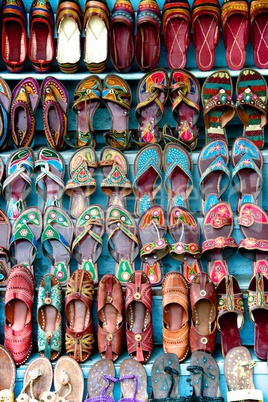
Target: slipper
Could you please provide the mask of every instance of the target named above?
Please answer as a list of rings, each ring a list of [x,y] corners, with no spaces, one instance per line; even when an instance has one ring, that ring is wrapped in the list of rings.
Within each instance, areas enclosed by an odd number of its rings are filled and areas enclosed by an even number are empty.
[[[190,27],[191,23],[190,6],[188,0],[181,1],[165,0],[163,7],[162,18],[162,26],[164,37],[164,42],[167,53],[167,62],[170,69],[171,70],[175,68],[185,68],[187,59],[186,54],[190,44]]]
[[[16,219],[20,214],[26,207],[25,200],[31,190],[32,183],[32,179],[34,167],[34,154],[31,148],[20,148],[11,154],[6,164],[6,178],[3,184],[3,194],[7,202],[6,207],[6,212],[9,219],[12,220]]]
[[[143,402],[148,402],[147,383],[147,375],[144,367],[139,362],[129,358],[122,361],[120,368],[119,377],[122,398],[136,402],[138,401]]]
[[[102,191],[108,196],[106,208],[107,210],[109,206],[116,205],[125,208],[125,197],[132,192],[132,186],[130,181],[127,177],[129,172],[129,163],[127,158],[121,151],[117,150],[109,146],[107,146],[102,149],[100,156],[100,165],[104,178],[101,182],[100,186]]]
[[[268,279],[261,273],[256,273],[251,279],[247,292],[247,300],[248,304],[249,316],[250,320],[254,323],[254,353],[258,358],[263,360],[267,360],[268,352],[267,336],[268,326],[268,305],[267,301],[268,293]]]
[[[32,274],[34,275],[33,263],[36,257],[38,251],[37,248],[38,247],[37,242],[41,236],[42,230],[42,214],[39,208],[35,207],[29,207],[23,211],[20,215],[14,222],[12,228],[12,236],[10,240],[10,245],[12,254],[11,261],[15,264],[19,263],[22,264],[31,270]]]
[[[227,66],[232,70],[241,70],[245,64],[246,58],[246,46],[248,42],[249,36],[249,3],[245,0],[224,0],[221,10],[221,17],[223,37],[224,44],[226,51],[226,58]]]
[[[53,374],[52,367],[51,363],[49,359],[45,357],[38,357],[33,360],[30,363],[27,367],[24,373],[23,387],[20,393],[16,399],[18,402],[29,401],[39,401],[40,396],[44,392],[50,391],[52,384]]]
[[[155,199],[162,186],[162,150],[159,144],[152,144],[144,147],[136,154],[133,166],[133,176],[134,174],[133,190],[135,197],[134,213],[136,217],[140,217],[149,208],[155,204]]]
[[[220,35],[221,14],[219,0],[212,0],[206,1],[194,0],[192,8],[192,22],[193,42],[196,52],[196,64],[200,71],[207,71],[213,68],[215,61],[215,49],[219,43]]]
[[[0,248],[0,286],[5,286],[7,282],[8,276],[9,271],[11,266],[10,261],[10,243],[11,229],[11,225],[9,220],[5,212],[0,209],[0,231],[1,235]]]
[[[88,398],[93,401],[98,402],[96,401],[106,400],[112,402],[113,396],[114,384],[119,380],[115,379],[115,370],[114,362],[109,359],[104,358],[99,360],[92,365],[89,371],[87,379],[87,384]]]
[[[83,400],[84,390],[84,378],[82,370],[78,362],[77,362],[72,358],[68,356],[61,356],[57,361],[54,370],[54,385],[55,389],[54,393],[66,401],[80,402]]]
[[[139,82],[137,89],[137,101],[138,103],[135,109],[135,115],[138,122],[138,126],[137,135],[133,137],[136,144],[140,147],[150,143],[160,142],[161,138],[161,134],[158,128],[158,124],[162,118],[164,113],[164,106],[168,98],[168,75],[166,70],[162,69],[157,69],[146,74]]]
[[[263,148],[265,142],[264,133],[264,127],[267,122],[267,102],[268,98],[267,95],[268,87],[265,79],[258,71],[251,69],[243,69],[238,75],[236,87],[237,97],[236,108],[238,116],[243,123],[243,136],[252,141],[258,148]]]
[[[205,142],[206,144],[215,140],[222,140],[228,142],[225,125],[235,116],[235,106],[232,98],[233,94],[233,87],[231,75],[227,70],[217,70],[217,71],[209,75],[204,82],[202,87],[201,98],[203,107],[203,111],[205,127]]]
[[[262,154],[256,145],[247,138],[237,138],[234,142],[232,149],[232,162],[233,166],[232,177],[232,181],[235,189],[239,196],[236,209],[237,209],[238,214],[241,207],[244,203],[252,203],[257,204],[257,200],[263,186],[263,178],[262,174],[263,164],[263,158]]]
[[[66,143],[71,147],[78,148],[87,146],[96,147],[96,140],[94,130],[93,121],[95,114],[101,103],[102,82],[99,77],[95,75],[88,76],[79,82],[74,91],[74,102],[72,107],[76,115],[77,120],[76,125],[76,130],[67,132],[64,138]]]
[[[201,261],[200,261],[202,253],[200,245],[200,230],[198,222],[194,215],[185,208],[181,207],[173,207],[169,213],[168,222],[168,231],[174,242],[174,243],[170,245],[169,253],[172,258],[181,262],[183,271],[183,275],[187,282],[190,283],[195,275],[203,270]]]
[[[268,1],[263,1],[260,8],[259,0],[252,0],[250,3],[250,32],[251,40],[253,48],[253,54],[254,62],[255,66],[261,69],[267,69],[268,67],[267,41],[268,35],[268,26],[267,22],[268,18]]]
[[[198,130],[196,126],[200,112],[200,86],[199,82],[194,75],[187,71],[182,69],[171,70],[169,82],[169,98],[171,102],[173,116],[177,124],[172,136],[180,142],[187,145],[192,150],[196,148],[198,139]]]
[[[234,347],[241,346],[241,341],[239,332],[242,328],[244,323],[244,307],[243,296],[236,278],[231,275],[227,275],[217,284],[218,313],[217,320],[217,327],[221,335],[221,345],[222,355],[226,356],[227,352]]]
[[[263,274],[268,280],[268,217],[265,211],[260,207],[251,203],[246,203],[241,206],[237,221],[240,226],[240,230],[245,238],[240,240],[240,243],[238,249],[239,253],[244,257],[252,260],[252,274],[253,278],[257,274]]]
[[[168,204],[167,211],[170,211],[174,206],[183,207],[189,209],[189,204],[188,199],[193,189],[193,178],[191,173],[193,168],[192,163],[190,156],[186,150],[181,146],[177,144],[172,143],[168,143],[165,147],[163,154],[163,164],[165,175],[164,181],[165,189],[167,193],[168,197]]]
[[[72,245],[72,250],[74,258],[78,261],[78,269],[83,269],[89,273],[94,283],[97,284],[99,280],[98,269],[98,263],[97,261],[102,251],[103,243],[102,237],[104,233],[104,213],[100,205],[91,205],[80,215],[75,224],[74,229],[74,239]]]
[[[209,354],[203,351],[195,351],[191,356],[190,362],[190,366],[187,366],[187,370],[191,372],[191,382],[193,386],[193,396],[199,397],[201,398],[197,400],[212,400],[216,402],[224,402],[224,399],[220,396],[219,379],[219,369],[217,364],[213,357]]]
[[[122,285],[125,285],[135,270],[134,261],[139,252],[139,241],[137,237],[137,226],[135,221],[129,212],[123,208],[115,205],[108,208],[106,215],[106,232],[108,236],[107,244],[109,253],[112,256],[116,263],[115,270],[115,275]]]
[[[103,134],[105,140],[107,144],[114,148],[122,150],[129,148],[131,145],[130,140],[131,134],[128,128],[129,122],[129,114],[131,109],[132,97],[131,89],[127,82],[127,81],[116,75],[111,74],[104,77],[103,83],[102,98],[109,112],[111,119],[111,127],[110,131]]]
[[[218,284],[229,272],[228,265],[226,259],[235,253],[238,246],[235,240],[231,235],[233,230],[233,213],[230,204],[226,202],[220,202],[210,209],[204,218],[202,228],[204,240],[202,244],[202,256],[208,261],[207,266],[208,272],[214,284]]]
[[[179,397],[178,385],[179,387],[180,371],[180,363],[178,358],[176,354],[172,353],[163,353],[158,356],[155,360],[153,364],[151,372],[152,390],[152,395],[151,400],[155,402],[161,399],[165,399],[176,398],[177,401]]]
[[[64,192],[64,188],[65,162],[61,154],[50,148],[43,148],[39,150],[37,159],[35,163],[35,168],[40,168],[39,173],[36,178],[35,185],[36,191],[39,196],[45,201],[42,207],[43,212],[47,207],[52,205],[62,207],[62,197]]]
[[[256,389],[253,380],[253,368],[256,363],[251,357],[249,350],[245,346],[240,346],[234,348],[229,351],[225,357],[224,362],[224,372],[227,385],[228,389],[227,395],[228,401],[249,401],[253,400],[260,401],[264,401],[262,391]]]
[[[1,77],[0,78],[0,150],[2,151],[6,149],[8,145],[8,135],[9,119],[9,115],[11,104],[11,100],[12,96],[10,88],[6,81]]]
[[[197,160],[200,179],[199,183],[201,195],[202,209],[203,216],[214,206],[218,204],[221,200],[221,197],[227,189],[229,185],[230,175],[231,175],[228,167],[229,157],[228,147],[225,141],[217,140],[207,144],[200,153]]]
[[[68,279],[70,274],[70,268],[69,264],[71,256],[71,244],[73,237],[73,224],[71,219],[63,209],[51,206],[46,209],[43,220],[43,230],[41,238],[42,244],[42,249],[45,257],[49,259],[51,263],[51,274],[56,276],[62,286],[66,285]]]
[[[9,350],[2,345],[0,345],[0,361],[2,362],[0,372],[1,373],[0,378],[0,398],[4,397],[5,400],[13,401],[14,399],[14,391],[16,375],[16,366]],[[8,391],[8,389],[10,391],[10,395]]]
[[[41,278],[38,289],[37,310],[38,335],[37,337],[39,353],[52,361],[56,360],[59,356],[62,349],[62,316],[61,312],[62,308],[62,289],[60,284],[56,277],[50,274],[46,274]]]
[[[90,147],[84,147],[75,152],[70,159],[68,169],[69,179],[65,187],[65,192],[70,198],[69,214],[73,219],[78,219],[81,214],[88,208],[89,204],[89,197],[96,189],[96,181],[94,177],[96,170],[98,166],[97,156],[95,150]]]
[[[159,204],[151,207],[140,216],[138,224],[139,228],[139,233],[141,244],[140,257],[142,261],[141,269],[145,272],[149,279],[152,286],[156,286],[162,283],[163,277],[163,268],[160,260],[168,254],[169,248],[168,240],[165,237],[167,233],[167,228],[165,214],[163,209]]]

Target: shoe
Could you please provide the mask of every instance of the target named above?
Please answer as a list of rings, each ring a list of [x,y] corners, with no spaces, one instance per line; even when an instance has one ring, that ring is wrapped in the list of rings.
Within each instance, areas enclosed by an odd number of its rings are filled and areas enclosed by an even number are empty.
[[[82,12],[78,0],[59,0],[59,1],[56,13],[57,40],[56,53],[56,59],[60,69],[62,72],[67,74],[76,72],[78,68],[81,56],[81,42],[82,20]]]
[[[0,76],[0,150],[2,151],[6,149],[8,145],[8,136],[9,120],[9,116],[11,104],[12,94],[9,86],[6,81],[2,78]]]
[[[27,16],[25,7],[22,0],[14,3],[13,0],[4,0],[2,4],[1,20],[2,32],[2,58],[9,72],[18,73],[22,71],[27,57]]]
[[[54,40],[53,36],[54,32],[54,14],[49,1],[47,0],[34,0],[31,5],[29,18],[30,22],[30,34],[28,48],[28,55],[31,62],[34,68],[37,72],[44,73],[48,71],[51,65],[54,58]]]

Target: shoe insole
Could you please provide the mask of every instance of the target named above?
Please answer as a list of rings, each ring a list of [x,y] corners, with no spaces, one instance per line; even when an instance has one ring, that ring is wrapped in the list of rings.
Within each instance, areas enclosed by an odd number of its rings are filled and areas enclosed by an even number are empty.
[[[195,327],[199,334],[203,335],[207,335],[211,333],[211,325],[212,321],[215,317],[211,315],[214,313],[212,303],[208,300],[202,299],[198,301],[194,307],[194,311],[192,312],[193,316],[193,319],[195,323]]]
[[[140,30],[141,39],[140,42],[141,47],[140,48],[140,58],[139,62],[143,68],[149,68],[155,64],[156,60],[158,57],[159,47],[159,43],[155,28],[152,24],[145,24]]]
[[[103,309],[103,313],[105,318],[105,324],[104,322],[105,329],[108,333],[112,333],[112,334],[117,330],[118,326],[117,320],[118,318],[118,313],[114,306],[110,304],[106,304]]]
[[[89,311],[85,303],[83,302],[78,300],[74,300],[67,305],[68,310],[70,328],[75,332],[82,332],[87,326],[89,322]]]
[[[208,15],[201,15],[197,20],[195,26],[195,38],[194,38],[196,49],[196,62],[200,69],[205,70],[209,70],[213,67],[215,58],[214,50],[216,45],[214,44],[216,31],[218,30],[218,26],[215,18]]]
[[[258,68],[268,68],[268,49],[267,45],[268,41],[268,22],[267,11],[256,16],[252,23],[251,29],[252,35],[254,38],[254,44],[253,48],[254,54],[254,62]]]
[[[246,47],[245,40],[245,32],[247,21],[245,17],[238,14],[236,14],[229,17],[226,23],[225,33],[226,53],[226,58],[228,67],[235,70],[240,70],[244,65],[246,56],[245,47]]]
[[[55,331],[58,327],[58,314],[57,309],[53,306],[46,305],[46,306],[41,309],[40,310],[40,314],[41,314],[39,318],[39,324],[44,331],[47,332],[51,332]]]
[[[39,22],[34,24],[33,28],[32,37],[32,54],[31,56],[34,60],[41,61],[51,60],[52,56],[52,45],[49,40],[49,30],[46,24],[42,24],[39,20]]]
[[[186,199],[186,194],[187,186],[189,181],[189,177],[183,172],[184,171],[177,166],[171,173],[169,178],[171,191],[171,198],[173,198],[180,194],[182,198],[182,199]]]
[[[186,64],[186,52],[188,31],[188,24],[183,19],[177,18],[173,18],[168,24],[166,31],[166,38],[168,58],[170,68],[184,68]]]
[[[126,131],[128,124],[128,114],[126,114],[126,109],[123,107],[113,102],[106,102],[108,108],[112,117],[112,126],[111,130],[114,131],[120,132],[122,131]],[[124,98],[122,95],[122,100],[124,100]]]
[[[22,301],[18,299],[14,299],[9,303],[10,311],[10,315],[11,319],[9,319],[11,326],[14,331],[21,331],[25,326],[27,321],[28,309],[27,305]]]
[[[10,186],[10,199],[12,199],[15,201],[17,201],[22,198],[23,193],[25,188],[25,181],[20,177],[16,177],[12,182]]]
[[[254,349],[256,356],[264,360],[267,360],[268,348],[267,342],[268,324],[268,311],[263,308],[259,308],[252,312],[254,319],[254,324],[255,322],[254,329],[255,334],[254,339]]]
[[[80,58],[80,32],[78,26],[76,22],[73,18],[64,18],[60,25],[58,34],[57,57],[57,61],[62,64],[67,63],[71,63],[71,64],[79,62]]]
[[[18,62],[22,60],[24,56],[24,51],[22,54],[22,31],[21,27],[19,23],[14,21],[8,21],[6,24],[6,38],[5,49],[9,49],[6,53],[4,50],[5,56],[10,62]]]
[[[221,329],[220,334],[221,332],[221,340],[222,348],[224,356],[225,356],[228,351],[233,348],[239,346],[241,346],[241,341],[237,324],[237,314],[233,312],[229,312],[219,317],[219,324]]]
[[[185,320],[183,317],[185,315],[185,311],[182,306],[176,303],[171,303],[164,307],[164,321],[167,328],[171,331],[176,331],[180,330]]]
[[[108,51],[108,32],[103,20],[96,16],[94,16],[89,19],[87,27],[85,34],[85,62],[89,64],[90,63],[99,63],[105,61],[107,57]]]
[[[132,332],[135,334],[141,334],[144,330],[146,325],[145,321],[146,315],[147,310],[144,304],[140,302],[134,302],[132,305],[133,319],[132,328]]]
[[[113,49],[109,50],[114,53],[113,54],[114,61],[117,66],[123,69],[127,67],[131,64],[132,60],[132,46],[130,49],[130,45],[133,41],[131,32],[129,28],[125,24],[117,23],[112,32],[113,38],[113,46],[112,44]]]

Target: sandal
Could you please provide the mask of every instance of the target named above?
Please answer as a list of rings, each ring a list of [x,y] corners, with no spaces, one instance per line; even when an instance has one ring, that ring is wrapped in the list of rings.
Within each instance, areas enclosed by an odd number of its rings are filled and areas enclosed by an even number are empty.
[[[89,371],[87,381],[88,387],[88,399],[84,402],[100,402],[104,400],[108,402],[115,402],[113,396],[114,384],[119,381],[115,378],[115,367],[112,361],[105,358],[94,363],[91,367]]]
[[[23,265],[29,269],[34,276],[34,272],[33,263],[36,257],[38,251],[37,248],[38,247],[37,242],[41,236],[42,230],[42,215],[40,209],[36,207],[29,207],[23,211],[20,215],[14,222],[12,228],[12,236],[10,240],[10,247],[12,247],[12,253],[11,260],[13,264],[19,263]]]
[[[42,393],[50,390],[52,385],[53,374],[52,367],[50,360],[45,357],[38,357],[33,360],[30,363],[27,367],[24,373],[23,387],[20,393],[16,399],[17,402],[30,402],[39,401]]]
[[[165,237],[167,232],[167,227],[165,219],[165,214],[163,208],[157,205],[151,207],[140,217],[138,225],[141,244],[140,257],[142,261],[142,269],[148,277],[152,286],[156,286],[162,283],[163,277],[163,270],[161,260],[163,258],[169,253],[169,246],[168,241]]]
[[[116,278],[124,285],[127,283],[135,269],[134,261],[139,252],[139,241],[137,237],[137,227],[135,221],[127,210],[118,206],[112,206],[107,210],[106,217],[106,232],[108,236],[107,244],[108,246],[108,250],[110,254],[116,262],[115,273]]]
[[[122,398],[118,401],[122,401],[130,400],[134,402],[148,402],[147,383],[147,375],[144,367],[139,362],[132,359],[126,359],[121,362],[120,368],[119,378],[121,390]],[[129,373],[136,373],[132,374]]]
[[[152,388],[152,394],[151,401],[154,402],[161,400],[167,399],[171,401],[183,402],[184,398],[180,398],[178,390],[180,375],[179,371],[180,367],[180,363],[178,358],[175,353],[163,353],[158,356],[155,360],[153,364],[151,372]]]
[[[102,237],[104,233],[104,213],[100,205],[92,205],[85,210],[76,221],[74,228],[74,239],[72,245],[72,250],[74,258],[78,261],[78,269],[83,269],[89,273],[94,283],[97,284],[99,280],[98,269],[98,263],[97,261],[102,251],[103,243]]]
[[[94,177],[96,170],[98,166],[97,156],[95,150],[90,147],[84,147],[76,151],[72,156],[69,162],[69,179],[65,187],[65,192],[70,198],[69,213],[73,219],[78,219],[81,214],[87,209],[89,205],[89,201],[88,197],[96,190],[96,181]]]
[[[114,148],[121,150],[128,149],[131,145],[130,140],[131,134],[128,128],[129,120],[129,114],[131,109],[132,95],[130,87],[126,81],[120,77],[112,74],[111,74],[104,77],[103,85],[102,98],[111,116],[111,130],[108,132],[103,134],[105,140],[108,145]]]
[[[134,179],[133,186],[133,191],[135,195],[135,200],[134,213],[136,217],[140,217],[149,208],[155,204],[155,199],[162,186],[162,150],[159,144],[152,144],[144,147],[137,153],[134,161],[133,170]]]
[[[9,115],[11,104],[11,100],[12,96],[10,88],[6,81],[1,77],[0,78],[0,150],[2,151],[6,149],[8,145],[8,135],[9,119]]]
[[[202,212],[204,216],[210,209],[221,201],[221,197],[227,189],[229,185],[230,175],[231,175],[228,167],[229,159],[229,154],[226,142],[221,140],[217,140],[207,144],[202,150],[198,157],[198,167],[200,178],[199,184],[200,184],[201,199],[202,205]],[[224,176],[227,180],[223,181]]]
[[[98,305],[97,309],[98,321],[98,349],[102,358],[106,358],[114,361],[117,360],[121,353],[123,348],[124,331],[123,308],[123,292],[121,284],[115,276],[110,274],[105,274],[102,278],[98,286]]]
[[[163,164],[164,168],[165,176],[164,182],[166,191],[168,196],[168,204],[167,211],[169,211],[174,207],[184,207],[189,209],[188,199],[193,189],[192,164],[190,156],[180,145],[172,143],[168,143],[165,147],[163,154]]]
[[[3,195],[7,202],[6,209],[7,215],[10,220],[16,219],[26,207],[25,200],[28,194],[30,193],[32,184],[32,179],[34,167],[34,154],[31,148],[21,148],[12,153],[12,154],[7,161],[6,166],[6,178],[3,184]]]
[[[9,350],[2,345],[0,345],[0,358],[2,365],[1,369],[0,392],[0,398],[5,401],[8,402],[14,402],[14,391],[16,376],[16,366],[14,362],[13,358]]]
[[[235,116],[235,106],[232,98],[233,94],[233,88],[231,74],[226,70],[218,70],[207,77],[202,87],[201,98],[202,102],[205,127],[205,142],[206,144],[215,140],[220,140],[228,142],[225,125]]]
[[[187,370],[191,372],[191,382],[193,386],[193,398],[189,397],[189,401],[202,401],[200,400],[208,401],[210,400],[214,402],[224,402],[224,399],[220,396],[219,379],[219,369],[217,364],[213,357],[209,354],[203,351],[196,351],[191,355],[190,366],[187,366]],[[195,397],[200,397],[200,399],[195,399]]]
[[[0,231],[1,235],[0,248],[0,286],[5,286],[7,282],[9,272],[10,268],[10,245],[11,227],[10,222],[5,212],[0,209]]]
[[[258,358],[263,360],[267,360],[268,352],[267,336],[268,324],[268,305],[267,301],[268,291],[268,279],[261,273],[256,273],[252,278],[249,285],[247,292],[247,300],[248,304],[249,316],[250,320],[254,323],[254,353]]]
[[[125,197],[132,192],[132,186],[130,181],[127,177],[129,170],[129,163],[127,158],[122,152],[111,147],[107,146],[102,149],[100,156],[100,165],[104,178],[101,182],[101,189],[108,197],[106,209],[110,206],[115,205],[125,208]]]
[[[45,257],[49,259],[51,263],[51,274],[56,276],[62,286],[66,285],[68,279],[70,274],[70,268],[69,264],[71,256],[71,249],[70,249],[73,237],[73,224],[70,218],[64,210],[60,208],[51,206],[46,209],[43,220],[44,224],[41,238],[42,244],[42,249]]]
[[[242,328],[244,323],[244,307],[243,296],[237,281],[232,275],[227,275],[217,284],[218,313],[217,320],[217,326],[221,336],[221,345],[222,355],[226,356],[227,352],[234,347],[241,346],[241,341],[239,332]]]
[[[241,206],[237,221],[240,226],[241,232],[245,238],[240,240],[240,243],[238,249],[239,253],[244,257],[252,260],[252,274],[253,278],[257,274],[263,274],[268,280],[268,217],[266,212],[260,207],[251,203],[246,203]]]
[[[252,203],[257,204],[257,199],[263,187],[263,178],[262,174],[263,164],[263,158],[262,154],[256,145],[247,138],[237,138],[233,144],[232,153],[232,162],[233,166],[232,177],[232,181],[235,189],[239,196],[236,209],[237,209],[238,214],[241,207],[244,203]],[[239,185],[236,185],[237,181],[239,181]]]
[[[253,53],[254,65],[258,68],[263,69],[267,69],[268,67],[267,46],[266,42],[267,34],[267,25],[266,23],[268,19],[268,5],[267,0],[263,2],[261,8],[259,5],[259,0],[252,0],[250,3],[250,18],[249,16],[251,41],[253,46]]]
[[[126,329],[127,347],[129,355],[134,359],[141,363],[146,363],[149,359],[153,350],[153,336],[152,313],[152,288],[149,280],[145,273],[141,271],[135,271],[132,275],[127,283],[126,288],[125,311],[126,321]]]
[[[94,290],[94,285],[89,273],[83,270],[75,270],[67,282],[65,306],[66,325],[65,334],[65,343],[66,351],[71,358],[81,363],[87,360],[92,353],[94,338],[93,318],[92,313]]]
[[[42,148],[38,154],[38,158],[35,163],[35,168],[40,168],[40,172],[36,178],[35,185],[37,194],[45,201],[42,208],[43,212],[48,206],[54,205],[52,206],[62,207],[62,197],[64,192],[64,188],[65,162],[63,158],[59,153],[52,149],[48,148]]]
[[[258,148],[263,148],[265,142],[264,133],[264,127],[267,123],[267,104],[268,98],[267,94],[268,88],[265,78],[257,71],[252,69],[243,69],[238,76],[236,87],[237,97],[236,108],[238,116],[243,123],[243,136],[252,141]]]
[[[138,147],[141,147],[153,143],[160,142],[161,138],[161,134],[158,128],[158,124],[162,118],[164,113],[164,106],[168,98],[168,76],[166,70],[162,69],[157,69],[146,74],[139,82],[137,90],[137,101],[138,103],[135,109],[135,113],[138,124],[137,134],[133,138]]]
[[[201,261],[200,261],[202,253],[201,247],[199,246],[200,240],[200,230],[198,222],[194,215],[184,208],[173,207],[169,213],[168,224],[168,231],[175,243],[170,245],[169,253],[172,258],[181,262],[182,263],[183,275],[187,282],[190,284],[194,276],[203,270]]]
[[[208,261],[207,266],[208,273],[214,284],[218,284],[229,272],[228,265],[226,259],[236,252],[238,246],[235,240],[231,235],[233,230],[233,213],[230,204],[226,202],[221,202],[210,209],[204,218],[203,223],[203,228],[202,228],[204,240],[202,244],[202,256]]]
[[[37,312],[38,334],[38,350],[40,354],[52,361],[56,360],[60,355],[62,348],[62,317],[61,313],[62,307],[62,288],[57,278],[50,274],[46,274],[41,279],[38,290]]]
[[[196,126],[200,112],[200,86],[199,82],[194,75],[187,71],[182,69],[176,69],[171,71],[169,82],[169,96],[172,108],[173,117],[177,123],[175,131],[173,134],[173,141],[177,140],[183,144],[185,144],[192,150],[196,148],[198,140],[198,130]]]
[[[65,137],[65,141],[70,147],[77,148],[88,146],[95,148],[96,146],[96,140],[94,130],[93,121],[95,114],[101,103],[102,84],[100,79],[97,75],[92,75],[79,82],[74,91],[74,102],[72,107],[76,114],[77,118],[77,124],[76,131],[66,133]]]

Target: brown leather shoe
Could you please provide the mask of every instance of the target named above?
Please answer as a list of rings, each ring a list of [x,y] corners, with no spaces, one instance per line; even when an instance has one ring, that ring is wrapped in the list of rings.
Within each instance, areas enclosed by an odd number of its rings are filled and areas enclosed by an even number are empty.
[[[192,353],[197,350],[213,353],[216,340],[216,327],[217,299],[215,286],[207,273],[201,272],[195,276],[190,287],[190,301],[192,313],[192,317],[189,337],[190,341],[190,349]]]
[[[162,287],[162,297],[163,319],[163,348],[166,353],[175,353],[178,357],[180,361],[184,361],[187,356],[189,350],[188,341],[189,330],[188,299],[188,287],[185,278],[178,272],[170,272],[165,275]]]
[[[115,276],[111,274],[105,274],[102,278],[98,286],[98,340],[98,349],[102,358],[106,358],[115,361],[121,353],[123,345],[124,328],[123,327],[123,293],[121,284]]]

